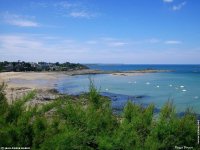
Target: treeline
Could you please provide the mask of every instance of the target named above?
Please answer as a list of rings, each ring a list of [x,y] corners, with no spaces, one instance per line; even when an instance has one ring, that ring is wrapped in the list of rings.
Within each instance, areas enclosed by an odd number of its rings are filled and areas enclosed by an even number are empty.
[[[0,88],[0,147],[29,147],[32,149],[55,150],[56,149],[61,150],[84,149],[88,150],[92,149],[113,150],[168,150],[175,149],[175,147],[189,147],[193,149],[197,149],[200,148],[197,142],[197,119],[195,115],[189,111],[186,111],[185,115],[180,118],[176,114],[174,106],[169,102],[162,108],[158,117],[154,117],[154,105],[149,105],[146,109],[131,102],[128,102],[121,115],[117,116],[113,115],[109,100],[107,98],[100,96],[98,91],[95,89],[93,84],[91,84],[89,93],[81,96],[76,100],[69,96],[59,98],[53,102],[40,107],[28,107],[24,104],[29,100],[34,97],[34,92],[30,93],[25,97],[9,105],[8,104],[3,91],[4,87],[3,84]]]
[[[77,63],[71,63],[67,62],[63,63],[55,62],[57,63],[38,62],[39,63],[29,62],[20,61],[16,62],[12,62],[4,61],[5,62],[0,62],[0,71],[3,72],[3,71],[6,72],[14,71],[15,72],[34,71],[66,71],[73,70],[88,69],[88,67],[84,65]]]

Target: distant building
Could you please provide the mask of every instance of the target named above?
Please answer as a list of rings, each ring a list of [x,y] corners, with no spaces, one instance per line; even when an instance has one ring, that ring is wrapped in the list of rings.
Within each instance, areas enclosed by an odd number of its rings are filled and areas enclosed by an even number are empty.
[[[14,68],[12,64],[7,64],[9,65],[4,66],[4,69],[7,71],[13,71]]]

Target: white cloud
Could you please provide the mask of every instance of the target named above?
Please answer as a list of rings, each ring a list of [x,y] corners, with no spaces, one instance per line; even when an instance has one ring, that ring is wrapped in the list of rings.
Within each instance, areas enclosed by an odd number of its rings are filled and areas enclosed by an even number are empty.
[[[76,18],[85,18],[89,19],[95,16],[95,15],[87,12],[81,11],[80,12],[76,11],[75,12],[71,12],[70,11],[69,16]]]
[[[121,47],[127,45],[129,43],[121,42],[112,42],[108,43],[109,46],[114,47]]]
[[[91,5],[87,4],[82,1],[54,1],[50,2],[32,2],[31,5],[32,7],[36,7],[44,9],[48,7],[53,12],[57,15],[64,17],[80,18],[89,19],[94,18],[100,15],[100,13],[97,13],[95,10],[95,5],[92,5],[92,8]]]
[[[29,50],[40,48],[41,48],[42,44],[39,40],[36,40],[32,38],[24,36],[10,35],[4,35],[0,36],[0,45],[3,51],[4,50],[12,52],[23,52]]]
[[[62,2],[58,2],[54,4],[54,6],[59,7],[66,8],[70,8],[75,6],[77,6],[73,4],[68,2],[69,1],[60,1]]]
[[[30,2],[30,6],[33,8],[38,7],[46,8],[49,7],[49,3],[41,2]]]
[[[0,54],[1,56],[0,61],[9,60],[19,60],[17,59],[28,61],[67,61],[80,62],[79,59],[83,58],[81,57],[86,57],[84,53],[88,54],[92,53],[89,46],[81,42],[75,41],[72,39],[70,39],[62,37],[50,37],[49,39],[49,35],[45,35],[23,34],[13,34],[11,35],[0,35]],[[43,57],[46,56],[48,57]]]
[[[79,2],[74,2],[62,1],[64,2],[59,2],[54,4],[55,7],[61,12],[62,12],[63,16],[69,16],[75,18],[83,18],[88,19],[96,17],[99,14],[94,12],[88,7],[88,6],[83,3]]]
[[[7,20],[6,22],[10,24],[10,25],[14,25],[22,27],[38,27],[38,23],[32,21],[26,20]]]
[[[163,0],[163,2],[167,3],[171,3],[175,0]]]
[[[3,35],[0,35],[0,57],[1,55],[0,61],[8,60],[12,61],[14,60],[37,61],[58,61],[64,62],[62,61],[81,62],[95,62],[101,59],[106,56],[110,56],[117,51],[117,53],[122,51],[121,47],[127,45],[128,43],[124,41],[118,39],[105,41],[105,40],[99,38],[91,40],[82,41],[78,41],[73,39],[62,37],[54,37],[49,35],[37,34],[38,35],[32,34],[7,34]],[[123,52],[126,51],[126,47],[123,47]]]
[[[70,38],[60,37],[56,37],[48,35],[40,34],[18,34],[4,35],[0,34],[0,61],[6,61],[4,60],[14,61],[18,60],[31,61],[41,61],[54,62],[58,61],[62,62],[71,61],[69,62],[90,63],[147,63],[186,63],[185,60],[187,60],[187,63],[199,63],[199,57],[200,53],[198,48],[194,50],[194,49],[186,50],[188,49],[168,48],[164,47],[160,48],[149,47],[147,42],[145,48],[145,43],[141,44],[141,47],[137,47],[137,45],[131,45],[131,43],[121,39],[121,40],[114,38],[106,38],[102,39],[98,38],[89,41],[78,41]],[[178,43],[174,40],[170,40],[165,43]],[[122,48],[119,46],[124,45],[129,44]],[[97,42],[96,44],[88,44],[88,42],[94,43]],[[114,43],[112,48],[109,44]],[[161,41],[160,44],[161,44],[165,41]],[[118,46],[120,48],[114,47]]]
[[[105,45],[111,47],[120,47],[125,46],[129,44],[127,41],[122,40],[110,37],[102,37],[99,39],[99,43],[100,41],[102,45]]]
[[[2,15],[3,19],[4,22],[11,25],[22,27],[38,27],[39,25],[37,22],[33,21],[32,21],[31,17],[17,15],[15,14],[11,14],[7,12]]]
[[[164,42],[166,44],[181,44],[182,42],[181,41],[173,40],[169,40]]]
[[[183,8],[186,4],[185,0],[184,2],[181,3],[177,5],[174,5],[172,8],[173,11],[177,11]]]

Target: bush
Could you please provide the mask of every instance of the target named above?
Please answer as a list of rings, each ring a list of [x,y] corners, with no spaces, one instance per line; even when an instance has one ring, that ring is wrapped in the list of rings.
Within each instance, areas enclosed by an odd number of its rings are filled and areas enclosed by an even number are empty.
[[[5,83],[2,83],[0,86],[0,115],[3,115],[6,111],[7,107],[8,109],[8,104],[6,99],[4,91],[6,86]]]
[[[148,149],[152,150],[161,149],[174,149],[175,146],[191,146],[195,149],[200,148],[197,144],[197,134],[196,115],[189,110],[181,117],[177,116],[175,108],[171,102],[166,103],[163,107],[158,117],[154,117],[154,105],[150,105],[145,108],[129,101],[120,116],[113,115],[110,102],[107,98],[100,96],[92,81],[90,85],[90,90],[88,94],[79,97],[77,102],[70,97],[66,97],[60,98],[51,103],[38,108],[34,107],[26,108],[28,107],[23,104],[34,97],[34,92],[30,93],[22,99],[15,102],[8,106],[4,92],[5,85],[0,85],[0,146],[10,146],[31,147],[31,149],[59,149],[63,150],[72,149],[122,149],[126,150],[133,149]],[[88,100],[84,105],[81,100],[83,98]]]

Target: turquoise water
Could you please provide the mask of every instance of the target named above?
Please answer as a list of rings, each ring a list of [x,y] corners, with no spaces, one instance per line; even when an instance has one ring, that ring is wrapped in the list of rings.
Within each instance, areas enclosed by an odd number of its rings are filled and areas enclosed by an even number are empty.
[[[102,75],[94,75],[90,76],[86,75],[74,76],[64,79],[58,81],[57,86],[58,90],[63,93],[74,94],[78,94],[82,92],[87,92],[89,84],[89,76],[94,80],[96,86],[100,91],[103,95],[112,96],[114,95],[115,100],[112,100],[112,106],[118,108],[123,108],[123,107],[129,98],[130,100],[132,96],[141,96],[141,98],[132,100],[143,105],[147,105],[151,103],[155,104],[156,108],[160,109],[168,100],[172,100],[175,105],[178,112],[183,112],[187,107],[192,107],[195,112],[200,114],[200,69],[199,65],[95,65],[89,65],[89,67],[94,69],[109,70],[136,70],[148,68],[157,69],[168,69],[173,70],[176,72],[162,73],[150,73],[141,75],[133,76],[124,76]]]

